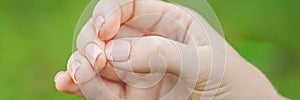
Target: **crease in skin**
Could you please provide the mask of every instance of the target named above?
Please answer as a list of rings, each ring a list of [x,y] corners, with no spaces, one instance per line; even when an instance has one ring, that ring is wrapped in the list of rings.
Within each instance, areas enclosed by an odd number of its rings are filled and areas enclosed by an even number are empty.
[[[202,37],[196,34],[197,33],[192,33],[193,31],[198,29],[200,27],[195,27],[195,22],[193,21],[191,21],[187,30],[186,29],[186,33],[185,42],[189,45],[199,47],[209,45],[207,42],[206,37],[200,38]],[[198,25],[197,23],[196,25]],[[202,34],[201,32],[200,34]]]
[[[181,35],[180,33],[176,34],[175,32],[168,33],[169,37],[173,35],[170,34],[174,34],[175,37],[173,38],[177,41],[184,43],[184,40],[186,36],[186,32],[192,20],[190,19],[187,20],[189,21],[185,21],[183,22],[188,24],[186,25],[181,26],[183,25],[179,24],[178,20],[179,22],[180,18],[182,18],[180,14],[175,14],[177,15],[173,18],[174,17],[169,17],[168,15],[168,11],[170,11],[166,9],[162,9],[165,11],[163,11],[161,16],[159,20],[154,24],[153,24],[151,28],[150,26],[150,32],[157,30],[153,28],[157,28],[159,27],[158,24],[162,23],[162,19],[167,18],[167,20],[171,20],[176,23],[174,24],[177,26],[173,26],[176,28],[174,29],[179,29],[175,27],[185,27],[184,32],[185,30],[185,32],[181,34],[183,34],[183,38],[182,36],[180,40],[179,37],[179,35]],[[156,32],[159,33],[165,33],[163,32]],[[174,6],[176,5],[171,5]],[[164,36],[167,37],[168,37],[168,36]],[[174,25],[173,23],[172,25]]]
[[[117,1],[117,2],[119,5],[121,9],[121,22],[122,20],[121,25],[122,25],[134,17],[135,7],[135,0],[132,0],[128,1],[121,3]],[[131,9],[132,7],[131,11],[132,10],[129,16],[130,17],[123,21],[122,19],[125,17],[122,15],[125,15],[125,12],[122,10],[125,10],[121,8],[128,5],[129,5],[132,4],[132,5]]]
[[[164,15],[166,15],[166,13],[167,11],[170,11],[166,9],[163,9],[164,11],[162,12],[162,16],[161,15],[158,21],[156,21],[156,23],[152,25],[152,27],[150,27],[150,29],[148,30],[148,32],[145,33],[151,33],[151,32],[153,29],[152,29],[154,26],[156,26],[164,16]],[[135,13],[136,12],[135,9],[134,9],[134,11],[133,11],[133,15],[132,16],[136,16],[134,18],[139,17],[135,15]],[[180,15],[178,13],[176,17],[180,17]],[[133,19],[133,17],[128,20],[132,20]],[[131,25],[127,25],[127,26],[133,27]],[[172,6],[176,6],[176,5],[172,5]],[[134,5],[137,5],[134,3]],[[135,8],[135,6],[132,7]],[[151,13],[149,13],[150,15]],[[183,41],[183,39],[181,41]],[[124,24],[121,24],[124,25]],[[153,34],[150,34],[153,35]],[[147,34],[147,35],[149,35]],[[134,1],[135,2],[135,1]],[[189,22],[188,22],[189,23]],[[136,27],[135,27],[136,28]],[[152,32],[153,33],[153,32]],[[185,37],[185,36],[184,36]]]
[[[155,29],[159,26],[157,25],[160,24],[162,22],[163,18],[167,17],[165,16],[166,12],[162,12],[162,14],[159,18],[152,26],[147,29],[148,33],[157,34],[155,35],[166,37],[167,39],[168,36],[160,32],[156,32],[157,29]]]
[[[154,28],[161,22],[164,17],[164,16],[166,13],[167,12],[162,12],[162,15],[160,15],[159,19],[145,31],[152,32],[156,30]]]
[[[221,96],[225,97],[227,97],[222,95],[230,95],[230,92],[225,90],[227,90],[227,86],[226,88],[225,85],[220,85],[220,87],[212,89],[206,89],[202,88],[200,91],[198,88],[187,88],[192,91],[193,91],[192,93],[193,95],[197,95],[197,97],[203,97],[201,96],[208,97],[223,97]],[[214,89],[218,89],[218,92],[214,94],[215,93],[206,93],[209,92],[216,90]]]
[[[187,44],[186,39],[188,34],[188,30],[192,22],[192,19],[189,19],[185,28],[185,32],[183,33],[183,37],[181,41],[182,43]],[[181,19],[182,17],[182,15],[181,14],[177,14],[177,16],[175,16],[175,19]],[[177,6],[180,4],[172,4],[175,6],[180,8],[180,6]]]
[[[132,11],[132,13],[129,19],[128,20],[132,19],[134,17],[136,9],[135,10],[136,6],[136,0],[131,1],[133,2]]]
[[[230,95],[232,93],[226,90],[228,90],[227,87],[225,87],[225,85],[222,84],[219,86],[219,89],[218,89],[217,93],[215,93],[215,95],[214,95],[215,97],[227,97],[223,95]],[[227,96],[228,97],[228,96]]]
[[[169,35],[168,34],[161,34],[165,32],[156,32],[156,29],[155,28],[159,27],[158,24],[160,24],[162,19],[166,17],[166,15],[162,15],[158,17],[160,18],[152,25],[151,26],[151,27],[146,30],[144,30],[130,24],[123,24],[127,26],[125,27],[128,27],[142,32],[141,36],[158,36],[166,38],[170,37],[166,35]],[[184,43],[183,41],[185,36],[181,39],[176,39],[175,40],[180,42],[183,43]],[[173,33],[169,33],[170,36],[172,34],[176,34],[174,35],[178,38],[178,35],[180,34]],[[136,16],[138,17],[134,17],[136,18],[141,17],[139,18],[143,18],[143,16]],[[171,19],[175,21],[176,20],[170,17]],[[136,21],[134,20],[130,20],[134,22]],[[185,30],[187,29],[186,27]],[[178,23],[177,21],[176,23]],[[190,23],[189,21],[188,23]],[[185,34],[184,32],[183,34]],[[188,26],[189,28],[189,25]]]
[[[192,20],[191,16],[187,14],[188,15],[185,15],[179,14],[175,12],[176,15],[175,14],[175,18],[174,16],[170,17],[171,20],[177,24],[175,25],[179,25],[179,28],[180,26],[183,30],[183,26],[185,28],[183,33],[182,33],[183,35],[180,40],[180,38],[177,37],[180,37],[178,36],[182,34],[179,34],[175,35],[177,38],[176,40],[182,43],[186,44],[186,42],[185,41],[188,29],[189,28],[192,21]],[[176,8],[173,8],[177,10],[176,11],[183,13],[184,13],[184,10],[180,8],[182,7],[178,6],[178,4],[172,4],[174,3],[170,4]],[[172,15],[174,12],[174,11],[175,10],[171,11],[168,13]],[[175,34],[177,33],[173,31],[174,33]],[[168,14],[165,15],[168,16]],[[181,23],[183,24],[178,24]]]
[[[172,36],[171,34],[175,34],[173,35],[175,36],[173,40],[180,41],[178,42],[184,43],[184,40],[187,34],[186,32],[188,28],[186,27],[189,27],[189,23],[193,20],[187,15],[183,15],[175,13],[178,15],[176,17],[176,14],[174,18],[174,16],[168,17],[171,15],[166,14],[167,18],[169,17],[169,19],[175,24],[170,24],[174,27],[170,27],[173,29],[170,34],[170,36]],[[174,11],[169,13],[172,13],[170,14],[174,13]],[[175,8],[178,9],[178,7]],[[181,12],[181,10],[178,11]],[[172,5],[175,6],[177,5]]]
[[[166,21],[166,20],[162,20],[166,18],[167,18],[167,22],[168,21],[171,20],[175,22],[176,22],[173,18],[165,15],[162,15],[159,20],[155,23],[156,24],[152,26],[149,31],[152,33],[154,33],[158,35],[158,36],[162,36],[162,37],[174,40],[179,41],[181,42],[179,38],[179,34],[180,35],[178,31],[180,31],[180,28],[176,28],[176,26],[175,27],[174,29],[173,27],[174,31],[173,29],[170,33],[170,31],[164,32],[156,31],[160,29],[160,25],[158,25],[162,23],[162,21]],[[177,25],[177,23],[175,24],[176,25]],[[174,25],[174,24],[170,24],[173,25]],[[175,33],[178,32],[177,34]],[[172,37],[173,36],[175,37]]]
[[[201,40],[205,43],[200,42],[200,44],[195,45],[198,46],[205,46],[210,44],[210,42],[211,41],[207,40],[208,36],[208,34],[204,28],[203,23],[204,22],[206,21],[205,18],[201,18],[204,16],[200,16],[197,12],[196,13],[193,9],[187,8],[181,5],[177,4],[175,4],[176,6],[180,8],[186,12],[188,12],[188,15],[193,19],[195,20],[191,20],[189,27],[189,29],[187,29],[187,34],[189,30],[190,32],[190,27],[196,20],[197,25],[200,26],[201,32],[205,32],[203,33],[201,33],[197,35],[201,35],[205,34],[204,35],[205,38],[199,39],[192,39],[191,37],[190,41],[187,41],[187,43],[192,41],[196,41],[197,44],[199,42],[195,40]],[[194,36],[189,36],[192,37],[196,37]],[[189,33],[190,35],[193,33]],[[187,39],[186,37],[185,39]],[[202,20],[203,19],[205,20]],[[201,23],[198,23],[199,22]]]
[[[187,27],[186,28],[182,42],[185,44],[188,44],[187,39],[188,37],[186,36],[190,36],[190,32],[189,34],[188,32],[193,21],[191,19],[188,23]]]
[[[167,38],[167,36],[163,34],[155,32],[149,32],[151,31],[146,32],[143,30],[129,24],[123,24],[127,27],[133,29],[140,32],[141,34],[138,36],[135,37],[139,37],[152,36],[158,36],[162,37]]]

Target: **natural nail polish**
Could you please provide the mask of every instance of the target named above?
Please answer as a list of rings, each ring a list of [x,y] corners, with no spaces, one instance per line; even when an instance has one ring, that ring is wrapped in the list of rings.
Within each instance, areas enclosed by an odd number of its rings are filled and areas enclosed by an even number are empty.
[[[54,79],[54,82],[57,83],[62,77],[64,73],[62,70],[61,72],[57,73]]]
[[[91,43],[92,44],[88,44],[86,47],[85,52],[88,59],[93,66],[94,66],[94,65],[96,61],[98,56],[104,52],[99,48],[97,44]]]
[[[104,22],[105,20],[106,19],[102,16],[98,16],[96,20],[96,26],[95,24],[96,29],[95,27],[97,34],[98,34],[100,30],[100,28]]]
[[[105,52],[108,60],[113,61],[119,62],[128,60],[130,53],[131,45],[128,41],[122,40],[113,40],[109,42],[106,45],[106,47]]]
[[[71,71],[72,75],[71,76],[75,83],[77,83],[76,78],[76,73],[78,69],[81,65],[82,64],[76,61],[74,63],[73,61],[72,69],[72,73]]]

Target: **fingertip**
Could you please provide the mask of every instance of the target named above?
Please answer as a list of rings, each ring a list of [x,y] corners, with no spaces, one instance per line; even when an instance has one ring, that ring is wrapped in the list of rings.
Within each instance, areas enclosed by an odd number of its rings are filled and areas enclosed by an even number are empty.
[[[57,73],[54,79],[55,84],[56,83],[61,80],[61,78],[64,73],[65,72],[61,71]]]
[[[56,79],[55,80],[55,86],[58,91],[69,94],[73,94],[77,95],[78,93],[79,92],[80,92],[79,86],[74,83],[70,75],[66,72],[59,72],[57,75]],[[80,96],[79,94],[78,96]]]
[[[72,81],[70,77],[68,77],[67,73],[62,71],[58,73],[57,74],[55,77],[55,81],[54,79],[55,83],[56,89],[61,92],[68,93],[69,93],[68,88],[65,87],[67,86],[71,83],[69,82]]]
[[[119,13],[115,13],[110,16],[108,17],[107,18],[103,24],[104,25],[99,26],[102,28],[99,28],[98,35],[98,36],[100,39],[105,41],[108,40],[112,39],[116,34],[118,31],[120,27],[120,23],[121,25],[120,21],[121,19],[120,15],[117,14]]]

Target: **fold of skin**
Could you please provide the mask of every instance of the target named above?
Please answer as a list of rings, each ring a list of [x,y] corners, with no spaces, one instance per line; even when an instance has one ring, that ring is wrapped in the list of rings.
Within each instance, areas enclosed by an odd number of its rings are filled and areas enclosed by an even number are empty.
[[[193,11],[186,8],[161,1],[138,0],[133,2],[132,0],[101,0],[97,5],[94,11],[93,16],[86,24],[79,33],[76,44],[78,50],[73,54],[69,60],[67,70],[64,78],[56,78],[56,86],[58,90],[83,97],[89,100],[98,100],[102,99],[111,100],[116,100],[120,99],[125,100],[153,100],[160,99],[171,100],[193,99],[191,100],[208,99],[253,99],[266,100],[285,99],[278,94],[264,74],[257,69],[241,57],[211,26],[204,18]],[[136,87],[135,85],[146,84],[148,80],[143,79],[143,76],[152,74],[147,63],[149,57],[141,54],[137,54],[138,52],[147,53],[151,51],[150,46],[170,52],[170,53],[162,56],[167,59],[167,64],[171,65],[166,68],[167,74],[153,86],[145,88]],[[137,68],[131,71],[124,65],[117,61],[113,61],[107,54],[108,49],[106,45],[108,41],[124,39],[130,41],[146,38],[154,40],[139,42],[130,42],[129,46],[135,43],[140,43],[141,47],[134,45],[129,52],[127,59],[120,59],[124,62],[134,59],[141,58],[131,64],[138,64]],[[184,59],[187,63],[175,65],[187,54],[194,50],[196,51],[190,55],[197,57],[198,66],[189,61],[191,59]],[[150,41],[165,41],[161,43],[171,42],[176,45],[170,45],[171,49],[166,46],[154,47],[158,45]],[[213,55],[220,55],[224,57],[224,61],[213,61]],[[213,64],[220,64],[224,62],[224,65],[217,69],[213,68]],[[194,72],[198,76],[187,76]],[[182,51],[184,55],[177,53]],[[110,48],[112,52],[115,49]],[[157,61],[156,64],[161,62]]]

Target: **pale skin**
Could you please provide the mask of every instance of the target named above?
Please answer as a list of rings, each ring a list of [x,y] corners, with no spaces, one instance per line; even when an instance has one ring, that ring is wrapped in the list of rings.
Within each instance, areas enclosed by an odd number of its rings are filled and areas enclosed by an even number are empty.
[[[279,100],[284,99],[274,88],[264,74],[238,54],[226,41],[225,39],[218,34],[203,17],[191,10],[181,6],[155,0],[143,0],[139,1],[123,0],[101,0],[95,7],[92,18],[87,22],[80,32],[77,38],[77,51],[73,53],[68,62],[67,70],[58,73],[55,78],[55,83],[57,90],[68,94],[72,94],[86,99],[103,100],[155,100],[160,99],[170,92],[176,84],[179,78],[184,80],[182,81],[189,85],[185,85],[191,92],[186,99],[198,100],[203,99],[218,99],[223,100],[232,99],[241,100],[239,99],[253,100]],[[159,53],[164,58],[166,65],[166,75],[158,83],[151,87],[147,88],[138,88],[128,84],[125,80],[138,84],[144,80],[136,79],[131,75],[134,75],[130,68],[141,76],[152,71],[148,64],[153,55]],[[225,55],[224,66],[213,70],[211,65],[221,63],[212,59],[214,55]],[[177,92],[176,96],[170,96],[163,99],[170,100],[180,100],[186,95],[181,95],[182,90]],[[222,77],[209,79],[209,76],[216,77],[223,71]],[[160,60],[153,60],[155,66],[159,66]],[[190,59],[181,59],[186,57],[190,58],[194,56],[199,59],[194,60]],[[195,77],[189,73],[200,72]],[[102,80],[104,84],[97,80],[94,75]],[[115,70],[121,73],[118,77]],[[155,67],[158,72],[161,68]],[[211,42],[216,42],[213,46]],[[194,64],[194,62],[199,62],[199,64]],[[214,53],[212,49],[217,50]],[[129,67],[126,63],[130,63]],[[189,84],[195,84],[190,86]],[[215,93],[210,91],[216,91]]]

